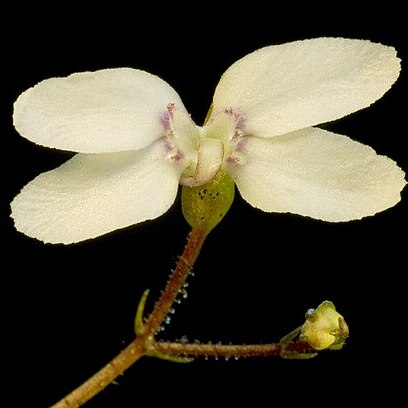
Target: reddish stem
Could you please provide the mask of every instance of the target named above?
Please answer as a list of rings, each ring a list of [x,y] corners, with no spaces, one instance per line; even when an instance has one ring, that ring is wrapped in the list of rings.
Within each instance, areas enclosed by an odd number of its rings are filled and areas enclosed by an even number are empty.
[[[145,354],[148,348],[154,340],[154,335],[159,329],[162,323],[178,294],[182,288],[194,263],[198,256],[207,234],[204,230],[193,229],[189,235],[185,248],[174,269],[160,298],[156,303],[153,311],[145,324],[144,329],[133,342],[110,362],[85,382],[50,408],[76,408],[81,406],[102,390]]]
[[[233,357],[237,358],[242,357],[255,357],[284,356],[292,354],[313,354],[317,352],[307,342],[299,341],[293,341],[295,342],[251,345],[233,345],[211,344],[202,344],[158,342],[154,342],[154,349],[158,352],[163,354],[198,357],[202,356],[207,357],[224,357],[228,358]]]
[[[203,229],[193,229],[188,236],[188,240],[183,252],[178,261],[175,268],[172,272],[164,290],[162,294],[156,303],[153,310],[145,324],[143,333],[149,336],[154,336],[159,329],[163,321],[169,312],[170,309],[175,300],[182,289],[191,270],[198,256],[207,234]]]

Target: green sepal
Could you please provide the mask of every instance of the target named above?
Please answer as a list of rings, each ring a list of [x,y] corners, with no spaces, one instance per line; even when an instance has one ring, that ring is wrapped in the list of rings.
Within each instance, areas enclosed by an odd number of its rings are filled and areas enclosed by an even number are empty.
[[[149,294],[149,289],[146,289],[143,294],[139,302],[135,318],[134,327],[136,335],[139,335],[143,333],[144,329],[143,317],[146,301]]]

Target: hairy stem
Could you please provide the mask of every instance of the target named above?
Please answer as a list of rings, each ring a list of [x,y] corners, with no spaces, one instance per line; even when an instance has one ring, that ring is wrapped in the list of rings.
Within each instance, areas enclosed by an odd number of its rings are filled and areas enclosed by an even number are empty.
[[[185,248],[176,265],[169,279],[165,288],[157,302],[142,331],[133,342],[110,362],[85,382],[50,408],[74,408],[79,407],[85,403],[105,388],[134,363],[144,355],[150,351],[154,342],[154,335],[159,329],[163,321],[185,282],[192,267],[198,256],[207,234],[206,229],[193,229],[189,235]]]
[[[144,355],[145,351],[145,347],[141,338],[137,338],[117,356],[110,362],[81,385],[53,406],[51,408],[64,408],[79,407],[85,403],[101,391],[112,382],[127,369]]]
[[[307,342],[301,341],[294,341],[287,343],[280,343],[245,345],[205,344],[169,342],[154,342],[154,349],[158,352],[163,354],[187,356],[200,357],[222,357],[226,358],[255,357],[277,356],[286,357],[302,354],[308,355],[312,354],[315,355],[316,351]]]
[[[156,303],[153,310],[144,326],[144,333],[150,336],[154,336],[159,329],[162,323],[169,311],[176,298],[182,289],[185,282],[198,256],[207,234],[204,229],[193,229],[190,234],[183,253],[180,257],[166,285],[165,289],[159,299]]]

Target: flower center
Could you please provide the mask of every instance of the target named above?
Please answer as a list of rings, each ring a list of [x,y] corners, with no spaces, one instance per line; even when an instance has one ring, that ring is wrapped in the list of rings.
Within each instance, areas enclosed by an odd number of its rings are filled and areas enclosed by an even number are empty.
[[[199,140],[197,148],[197,153],[191,164],[182,175],[180,182],[183,185],[190,186],[190,187],[203,185],[212,179],[217,173],[223,163],[224,155],[224,145],[222,141],[218,139],[213,139],[204,137]]]
[[[165,147],[169,159],[182,164],[185,168],[179,183],[190,187],[203,185],[212,179],[218,172],[223,165],[227,166],[241,164],[244,147],[242,136],[244,124],[242,115],[235,113],[231,108],[212,115],[207,124],[203,127],[197,126],[186,112],[176,108],[173,104],[169,104],[166,111],[161,118],[161,122],[165,129],[166,136]]]

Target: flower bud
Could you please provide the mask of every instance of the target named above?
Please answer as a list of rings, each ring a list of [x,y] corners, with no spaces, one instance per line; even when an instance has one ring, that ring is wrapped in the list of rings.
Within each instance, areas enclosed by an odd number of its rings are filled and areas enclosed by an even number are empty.
[[[306,312],[306,320],[301,329],[301,338],[312,346],[315,350],[332,349],[340,349],[343,345],[349,334],[349,329],[343,317],[337,312],[333,303],[329,301],[325,301],[316,308],[318,309],[311,309]]]

